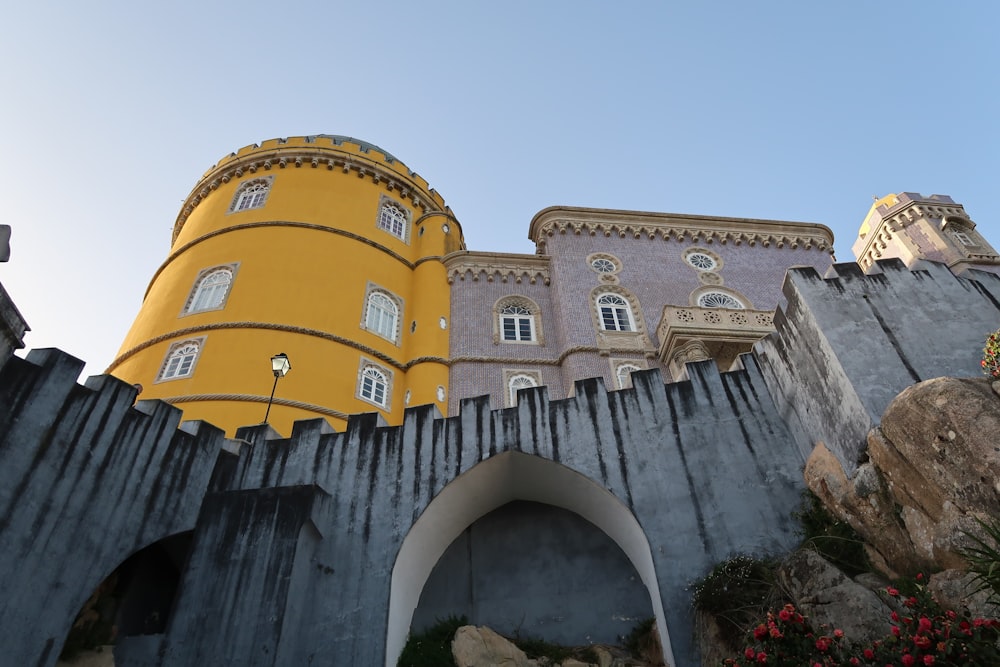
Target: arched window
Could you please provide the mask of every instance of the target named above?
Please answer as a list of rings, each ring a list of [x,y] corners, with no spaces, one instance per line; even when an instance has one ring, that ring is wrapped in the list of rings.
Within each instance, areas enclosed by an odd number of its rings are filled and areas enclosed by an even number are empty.
[[[406,211],[402,206],[387,198],[383,198],[380,206],[377,223],[378,228],[383,230],[405,241],[408,221],[408,216]]]
[[[512,407],[517,405],[517,394],[518,390],[538,386],[538,382],[536,378],[530,375],[519,373],[509,377],[508,384],[508,406]]]
[[[258,208],[263,206],[267,198],[271,184],[269,179],[257,179],[248,181],[240,186],[237,190],[230,208],[230,212],[236,212]]]
[[[387,375],[375,366],[369,365],[364,367],[361,373],[361,380],[359,390],[359,394],[362,398],[383,408],[387,406],[389,385]]]
[[[628,303],[622,296],[612,293],[606,293],[598,296],[596,302],[601,328],[608,331],[621,331],[625,332],[634,331],[631,309]]]
[[[716,291],[710,291],[702,294],[698,297],[697,302],[700,307],[709,308],[744,309],[744,305],[739,301],[727,293]]]
[[[166,356],[156,382],[192,376],[194,366],[200,353],[202,340],[188,340],[171,346]]]
[[[381,291],[372,291],[368,296],[365,319],[365,328],[387,339],[395,342],[397,338],[397,328],[399,317],[399,308],[394,300]]]
[[[218,309],[224,304],[233,279],[233,268],[225,267],[211,270],[203,274],[197,279],[185,312],[190,313]]]
[[[499,313],[499,322],[502,340],[506,342],[530,342],[535,340],[535,331],[534,316],[530,309],[522,302],[512,302],[501,307]]]
[[[642,369],[633,364],[621,364],[616,369],[616,377],[619,390],[633,387],[632,382],[631,373]]]

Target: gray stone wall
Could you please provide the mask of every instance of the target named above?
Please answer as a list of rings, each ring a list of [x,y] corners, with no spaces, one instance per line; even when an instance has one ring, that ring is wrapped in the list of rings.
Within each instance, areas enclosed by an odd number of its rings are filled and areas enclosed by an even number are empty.
[[[1000,326],[1000,276],[975,270],[957,278],[942,263],[924,262],[921,270],[910,271],[899,259],[877,261],[881,273],[866,276],[855,263],[837,264],[826,279],[810,268],[789,270],[784,287],[786,303],[776,318],[777,332],[754,347],[778,407],[796,436],[805,457],[817,442],[823,441],[851,474],[869,431],[891,401],[903,389],[919,381],[942,376],[968,377],[981,375],[980,358],[986,335]]]
[[[91,377],[83,387],[75,383],[84,363],[56,350],[34,350],[24,359],[10,357],[0,371],[0,586],[4,598],[0,608],[0,639],[3,643],[6,665],[53,665],[78,611],[100,582],[135,551],[177,533],[192,530],[223,439],[223,432],[205,424],[190,423],[178,431],[181,412],[162,402],[135,402],[135,388],[108,376]]]

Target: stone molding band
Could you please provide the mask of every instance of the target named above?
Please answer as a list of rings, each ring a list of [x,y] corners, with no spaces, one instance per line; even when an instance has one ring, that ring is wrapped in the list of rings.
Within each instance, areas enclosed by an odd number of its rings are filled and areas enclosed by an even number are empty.
[[[241,394],[193,394],[169,397],[158,399],[173,405],[177,403],[214,401],[268,403],[268,396]],[[313,404],[276,397],[271,400],[273,405],[278,405],[297,408],[344,420],[348,420],[348,414]]]
[[[202,332],[221,330],[248,329],[274,330],[320,338],[356,349],[404,372],[419,364],[426,363],[437,363],[447,366],[451,365],[448,360],[440,357],[432,356],[419,357],[404,363],[374,349],[338,335],[318,330],[274,323],[242,321],[234,322],[214,323],[178,329],[168,333],[159,335],[131,348],[117,357],[109,366],[105,372],[110,374],[118,365],[139,352],[161,342]]]
[[[653,358],[648,350],[631,348],[611,347],[602,347],[587,345],[580,345],[565,349],[556,359],[543,359],[479,356],[465,356],[453,357],[450,362],[450,366],[460,363],[490,363],[561,366],[569,356],[580,353],[596,353],[606,357],[610,354],[641,356],[645,358]]]
[[[144,296],[148,296],[149,290],[165,268],[179,256],[194,246],[218,236],[232,232],[256,228],[289,227],[325,232],[345,237],[360,242],[385,253],[411,270],[423,263],[428,261],[441,260],[441,256],[428,256],[412,262],[385,246],[360,235],[343,230],[317,224],[291,221],[261,221],[234,225],[213,231],[190,241],[171,253],[155,272],[148,286]]]

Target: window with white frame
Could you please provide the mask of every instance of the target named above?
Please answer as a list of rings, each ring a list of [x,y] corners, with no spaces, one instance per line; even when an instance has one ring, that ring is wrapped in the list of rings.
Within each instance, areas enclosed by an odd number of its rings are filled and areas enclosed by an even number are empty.
[[[227,298],[234,276],[234,269],[231,265],[223,267],[218,267],[201,272],[196,280],[185,309],[184,313],[188,314],[210,310],[216,310],[222,308]]]
[[[517,392],[521,389],[529,388],[538,386],[538,380],[535,376],[524,373],[516,373],[509,376],[507,384],[508,390],[508,406],[512,407],[517,405]]]
[[[235,194],[229,210],[231,213],[260,208],[264,206],[270,190],[272,177],[267,177],[250,180],[240,185]]]
[[[716,291],[709,291],[698,296],[697,303],[699,307],[707,308],[745,309],[745,305],[732,296],[724,292]]]
[[[534,315],[524,302],[511,302],[501,307],[499,313],[499,323],[501,331],[501,339],[505,342],[530,342],[535,340],[534,332],[535,328],[534,321]]]
[[[157,377],[156,382],[178,379],[189,377],[193,374],[194,367],[201,350],[203,339],[191,339],[172,345],[169,349]]]
[[[380,204],[377,221],[377,227],[405,241],[407,238],[407,230],[409,222],[409,216],[405,208],[401,205],[387,197],[383,196]]]
[[[971,235],[963,231],[953,230],[952,232],[955,238],[963,245],[968,247],[977,245],[971,236]]]
[[[631,374],[635,371],[642,370],[638,365],[625,363],[627,364],[619,364],[615,370],[617,383],[619,390],[633,387]]]
[[[596,303],[601,329],[608,331],[615,331],[630,332],[635,330],[630,306],[625,298],[617,294],[611,293],[607,293],[597,296]]]
[[[358,391],[358,396],[364,400],[383,408],[388,408],[390,385],[390,375],[383,369],[373,364],[364,364],[361,370]]]
[[[397,342],[398,336],[399,306],[395,300],[385,292],[380,290],[371,290],[367,297],[364,324],[366,329],[393,342]]]

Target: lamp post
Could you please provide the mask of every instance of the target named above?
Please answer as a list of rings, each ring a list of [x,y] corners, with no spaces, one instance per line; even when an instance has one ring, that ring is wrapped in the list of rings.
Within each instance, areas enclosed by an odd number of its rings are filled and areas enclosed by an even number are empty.
[[[262,423],[268,423],[269,412],[272,404],[278,380],[286,375],[291,368],[288,357],[284,352],[271,357],[272,370],[275,378],[270,397],[268,403],[264,421]]]

